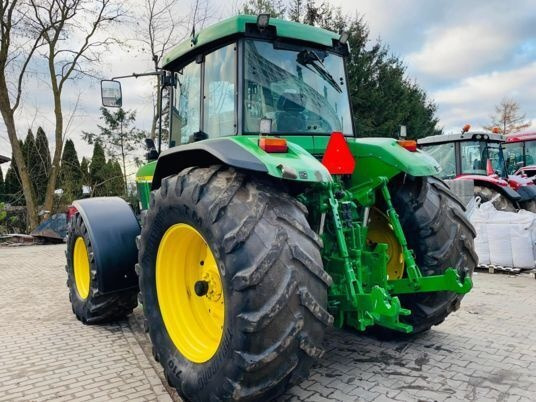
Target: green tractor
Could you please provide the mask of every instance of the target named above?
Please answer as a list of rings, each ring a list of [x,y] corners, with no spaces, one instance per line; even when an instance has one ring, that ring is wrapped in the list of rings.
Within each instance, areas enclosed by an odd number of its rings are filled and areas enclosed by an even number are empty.
[[[148,154],[149,163],[140,168],[136,177],[141,209],[141,226],[128,203],[113,197],[76,200],[77,211],[71,220],[67,247],[68,283],[73,310],[78,319],[88,324],[123,318],[141,302],[155,357],[163,366],[168,382],[187,400],[262,400],[274,398],[306,378],[313,363],[323,355],[323,338],[328,327],[351,327],[358,331],[374,329],[388,335],[420,333],[438,324],[459,307],[461,299],[472,287],[471,276],[477,261],[473,248],[474,230],[464,215],[464,208],[443,182],[431,176],[440,172],[437,162],[417,149],[414,141],[383,138],[357,138],[354,130],[344,59],[348,54],[347,36],[309,26],[262,16],[234,16],[205,29],[171,51],[159,72],[161,87],[169,87],[169,148],[161,152],[155,146]],[[120,82],[111,80],[102,83],[103,105],[120,107],[122,100]]]

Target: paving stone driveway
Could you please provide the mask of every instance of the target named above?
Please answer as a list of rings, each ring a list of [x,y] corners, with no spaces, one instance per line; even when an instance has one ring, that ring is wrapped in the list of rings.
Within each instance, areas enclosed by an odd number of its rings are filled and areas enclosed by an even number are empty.
[[[536,281],[528,276],[511,276],[480,273],[475,276],[475,289],[465,300],[460,311],[448,318],[444,324],[417,339],[392,342],[384,342],[349,331],[331,330],[328,335],[326,355],[307,380],[289,391],[281,400],[323,401],[328,400],[346,401],[365,400],[384,401],[503,400],[507,401],[536,400]],[[72,315],[65,286],[64,245],[0,248],[0,401],[57,400],[178,400],[177,395],[164,387],[160,367],[150,357],[150,344],[139,324],[142,318],[139,308],[129,320],[106,326],[84,326]]]

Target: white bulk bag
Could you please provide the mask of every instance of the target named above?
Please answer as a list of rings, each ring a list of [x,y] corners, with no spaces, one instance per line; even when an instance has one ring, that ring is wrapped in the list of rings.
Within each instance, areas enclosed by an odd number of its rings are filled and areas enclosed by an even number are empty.
[[[511,212],[497,211],[491,202],[486,202],[473,210],[469,218],[477,233],[475,240],[475,250],[479,258],[479,263],[521,268],[535,268],[536,214],[523,210],[517,213]]]

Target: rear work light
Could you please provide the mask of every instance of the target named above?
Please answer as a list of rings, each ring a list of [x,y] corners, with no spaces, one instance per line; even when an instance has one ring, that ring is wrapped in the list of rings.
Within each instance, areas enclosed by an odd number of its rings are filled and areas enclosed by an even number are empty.
[[[344,136],[341,132],[333,132],[331,136],[322,160],[322,163],[332,175],[352,174],[355,168],[355,160],[352,154]]]
[[[407,150],[411,152],[416,152],[417,150],[417,142],[414,140],[397,140],[398,144]]]
[[[259,145],[261,149],[268,153],[287,153],[288,149],[287,141],[285,139],[277,138],[269,138],[261,137],[259,140]]]

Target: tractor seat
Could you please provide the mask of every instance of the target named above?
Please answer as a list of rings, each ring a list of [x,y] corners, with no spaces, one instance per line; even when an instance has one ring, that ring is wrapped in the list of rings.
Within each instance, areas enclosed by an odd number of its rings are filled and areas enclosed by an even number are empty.
[[[304,109],[301,96],[297,93],[285,92],[279,97],[276,107],[277,108],[276,117],[276,125],[277,131],[282,132],[286,131],[293,132],[305,131],[305,119],[302,113]]]

